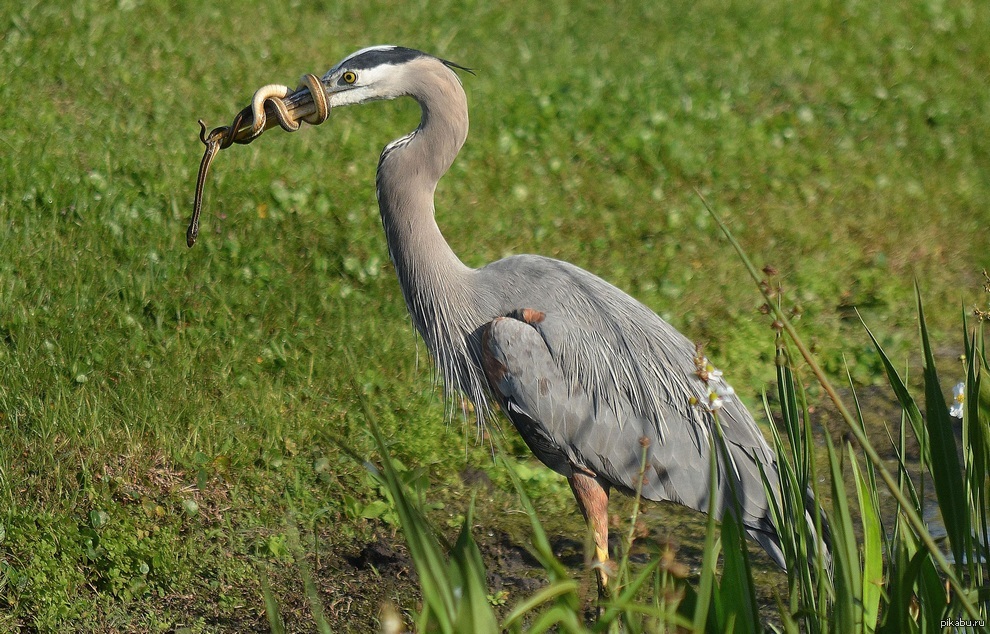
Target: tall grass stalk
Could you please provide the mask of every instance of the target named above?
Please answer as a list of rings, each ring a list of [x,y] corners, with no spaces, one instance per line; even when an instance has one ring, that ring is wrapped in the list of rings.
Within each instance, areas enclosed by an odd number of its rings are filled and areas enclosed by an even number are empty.
[[[807,632],[820,632],[827,621],[827,606],[834,595],[823,554],[814,535],[823,535],[825,530],[820,513],[814,515],[815,534],[800,529],[807,526],[805,519],[808,490],[816,501],[822,499],[813,452],[811,421],[804,385],[796,380],[785,340],[777,333],[775,358],[781,419],[788,438],[786,449],[776,424],[771,425],[772,438],[777,460],[780,485],[780,499],[775,498],[767,488],[775,526],[795,527],[795,530],[782,530],[779,534],[788,570],[788,594],[790,614],[804,614],[801,619]],[[764,393],[764,405],[768,421],[774,420],[768,397]]]
[[[837,409],[848,430],[854,437],[898,504],[898,510],[903,514],[928,553],[935,561],[946,578],[964,612],[973,620],[979,620],[982,614],[957,573],[957,569],[939,548],[917,509],[905,495],[861,427],[850,413],[841,397],[782,309],[772,298],[767,288],[761,285],[762,278],[741,246],[699,191],[698,196],[737,253],[754,282],[758,286],[780,327],[787,335]],[[954,444],[951,438],[946,438],[943,430],[948,430],[947,408],[939,390],[921,305],[919,290],[918,295],[919,317],[926,364],[926,394],[932,400],[928,406],[929,432],[936,430],[939,436],[938,455],[957,465],[955,456],[949,457],[950,449]],[[960,516],[954,495],[961,489],[961,479],[957,482],[952,474],[942,473],[951,482],[940,485],[947,491],[945,502],[951,518],[946,521],[953,523],[951,536],[958,540],[953,545],[954,553],[966,541],[965,530],[966,523]],[[948,471],[948,467],[943,464],[935,468],[940,472]]]
[[[424,605],[417,621],[417,629],[422,632],[437,631],[447,634],[462,632],[493,633],[499,631],[494,612],[487,599],[487,583],[480,553],[471,535],[473,520],[473,500],[463,523],[460,534],[452,547],[425,517],[418,500],[408,495],[395,467],[390,458],[388,448],[367,402],[362,398],[362,403],[369,426],[382,460],[380,469],[368,464],[371,473],[389,493],[398,516],[411,555],[417,566]]]

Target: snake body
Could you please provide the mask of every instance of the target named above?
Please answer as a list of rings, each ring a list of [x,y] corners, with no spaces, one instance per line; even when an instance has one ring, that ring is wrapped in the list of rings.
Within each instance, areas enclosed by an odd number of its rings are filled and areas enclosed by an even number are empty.
[[[320,79],[311,73],[302,77],[300,86],[294,91],[287,86],[276,84],[265,85],[255,92],[251,104],[237,113],[231,125],[214,128],[208,132],[204,120],[199,120],[201,141],[206,147],[198,172],[193,211],[186,235],[187,246],[191,248],[195,244],[199,231],[199,224],[205,181],[211,164],[219,151],[228,148],[234,143],[247,144],[259,137],[269,126],[267,107],[270,105],[278,125],[287,132],[298,131],[302,121],[317,126],[328,120],[330,107]],[[308,90],[316,110],[302,114],[296,114],[285,104],[285,100],[303,90]]]

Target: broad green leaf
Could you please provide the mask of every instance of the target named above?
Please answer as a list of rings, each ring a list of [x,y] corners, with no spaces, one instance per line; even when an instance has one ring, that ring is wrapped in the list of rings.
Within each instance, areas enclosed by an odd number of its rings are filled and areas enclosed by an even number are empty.
[[[931,472],[940,509],[955,560],[957,569],[961,570],[971,537],[969,508],[966,491],[963,482],[963,475],[948,408],[941,389],[931,347],[919,290],[917,301],[922,346],[924,351],[924,365],[926,420],[931,456]]]
[[[847,445],[848,454],[856,485],[862,525],[864,533],[862,550],[863,568],[862,591],[863,619],[865,632],[874,632],[877,626],[883,579],[883,552],[880,519],[868,481],[861,473],[856,456],[851,445]]]
[[[454,625],[457,632],[471,632],[479,634],[495,634],[500,631],[494,611],[488,600],[486,570],[479,550],[471,533],[473,522],[474,501],[472,499],[459,536],[450,556],[451,579],[454,583],[454,592],[457,612]]]
[[[835,632],[849,633],[862,631],[862,572],[859,564],[858,545],[853,526],[848,501],[837,454],[830,438],[826,435],[826,441],[831,477],[833,501],[833,522],[832,527],[835,600],[833,618],[830,624]]]

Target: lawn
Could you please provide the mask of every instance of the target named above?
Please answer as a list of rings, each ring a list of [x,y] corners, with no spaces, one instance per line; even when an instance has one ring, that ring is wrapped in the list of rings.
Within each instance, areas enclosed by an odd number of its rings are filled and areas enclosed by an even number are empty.
[[[508,478],[470,422],[448,418],[425,349],[414,335],[388,258],[375,200],[374,171],[382,146],[417,125],[417,106],[410,99],[334,111],[326,124],[290,135],[274,130],[254,144],[221,152],[211,172],[200,240],[187,250],[185,232],[201,150],[196,120],[225,125],[260,86],[319,74],[359,47],[389,42],[422,49],[475,69],[462,77],[472,109],[470,139],[437,193],[437,220],[456,253],[471,267],[514,253],[536,252],[575,262],[630,292],[700,344],[754,407],[774,375],[773,334],[759,295],[697,195],[708,199],[759,264],[776,267],[799,326],[829,371],[872,386],[883,373],[856,314],[861,313],[895,360],[906,360],[917,330],[913,284],[919,283],[944,373],[962,376],[959,314],[980,307],[990,225],[990,4],[982,2],[715,2],[565,3],[205,2],[7,2],[0,21],[0,367],[0,631],[266,631],[262,581],[279,597],[290,630],[308,628],[293,536],[298,527],[334,630],[370,631],[383,599],[412,611],[417,600],[390,509],[357,457],[375,455],[360,402],[369,402],[415,488],[427,497],[441,523],[458,526],[473,491],[481,491],[475,518],[488,557],[518,558],[519,507]],[[548,526],[580,542],[582,525],[563,481],[533,462],[509,425],[503,424],[510,450]],[[529,585],[523,575],[493,593],[492,601],[521,599]]]

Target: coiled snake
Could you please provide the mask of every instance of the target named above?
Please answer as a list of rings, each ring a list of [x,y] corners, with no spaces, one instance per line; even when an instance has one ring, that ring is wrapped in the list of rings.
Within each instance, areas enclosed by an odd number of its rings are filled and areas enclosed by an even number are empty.
[[[229,147],[234,143],[247,144],[255,140],[268,128],[272,126],[271,117],[287,132],[293,132],[299,129],[302,121],[317,126],[329,118],[330,107],[320,79],[311,73],[302,76],[300,86],[294,91],[285,85],[272,84],[264,86],[255,92],[251,104],[238,112],[229,126],[216,127],[208,132],[205,122],[200,118],[200,139],[206,147],[198,172],[193,211],[186,235],[187,246],[192,247],[197,240],[205,181],[211,164],[218,152]]]

